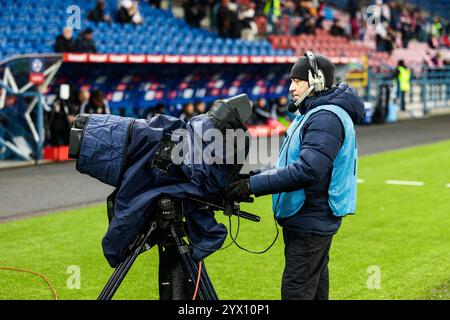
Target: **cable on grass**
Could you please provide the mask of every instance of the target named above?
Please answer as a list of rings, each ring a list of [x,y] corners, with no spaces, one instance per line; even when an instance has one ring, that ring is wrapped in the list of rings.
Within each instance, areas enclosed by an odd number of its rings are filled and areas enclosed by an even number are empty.
[[[24,269],[12,267],[6,267],[0,266],[0,270],[14,271],[18,272],[29,273],[37,276],[41,278],[45,281],[52,292],[52,293],[54,296],[55,300],[59,300],[58,294],[57,293],[55,289],[49,279],[42,274],[38,272],[35,272],[31,270]]]

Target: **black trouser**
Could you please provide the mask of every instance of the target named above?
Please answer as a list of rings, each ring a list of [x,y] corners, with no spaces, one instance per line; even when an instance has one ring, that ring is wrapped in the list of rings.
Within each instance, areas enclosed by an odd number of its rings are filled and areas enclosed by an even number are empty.
[[[400,91],[400,107],[401,111],[405,111],[406,109],[405,98],[406,92],[404,91]]]
[[[281,293],[283,300],[328,300],[329,282],[328,270],[329,252],[333,236],[304,235],[289,231],[283,230],[285,246],[285,269],[283,275]]]

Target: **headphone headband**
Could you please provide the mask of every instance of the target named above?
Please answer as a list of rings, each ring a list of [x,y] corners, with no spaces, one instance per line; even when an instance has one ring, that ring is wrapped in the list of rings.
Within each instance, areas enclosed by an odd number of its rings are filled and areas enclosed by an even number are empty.
[[[309,85],[314,87],[314,92],[319,92],[325,90],[325,78],[322,70],[319,69],[317,63],[314,53],[311,51],[306,51],[305,56],[308,60],[309,64],[310,67],[308,71]]]
[[[308,60],[311,70],[314,74],[316,76],[318,76],[318,68],[316,60],[313,52],[311,51],[306,51],[305,56]]]

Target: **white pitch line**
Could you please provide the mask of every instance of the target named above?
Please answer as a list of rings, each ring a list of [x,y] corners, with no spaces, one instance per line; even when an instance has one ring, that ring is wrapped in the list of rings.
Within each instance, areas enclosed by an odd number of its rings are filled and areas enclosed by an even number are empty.
[[[365,182],[365,180],[363,179],[357,179],[357,183],[361,183],[360,184]]]
[[[450,183],[445,186],[448,188],[450,188]]]
[[[386,180],[385,182],[386,184],[395,185],[415,186],[423,186],[424,184],[424,182],[416,181],[411,181],[393,180]]]

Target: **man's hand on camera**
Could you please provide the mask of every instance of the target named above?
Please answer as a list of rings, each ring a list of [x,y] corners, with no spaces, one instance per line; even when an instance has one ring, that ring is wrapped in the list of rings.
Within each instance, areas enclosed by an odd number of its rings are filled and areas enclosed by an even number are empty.
[[[250,189],[250,183],[249,179],[240,179],[230,184],[227,190],[226,198],[228,202],[229,201],[234,202],[232,201],[241,202],[253,202],[253,198],[249,197],[253,194],[252,193]]]

